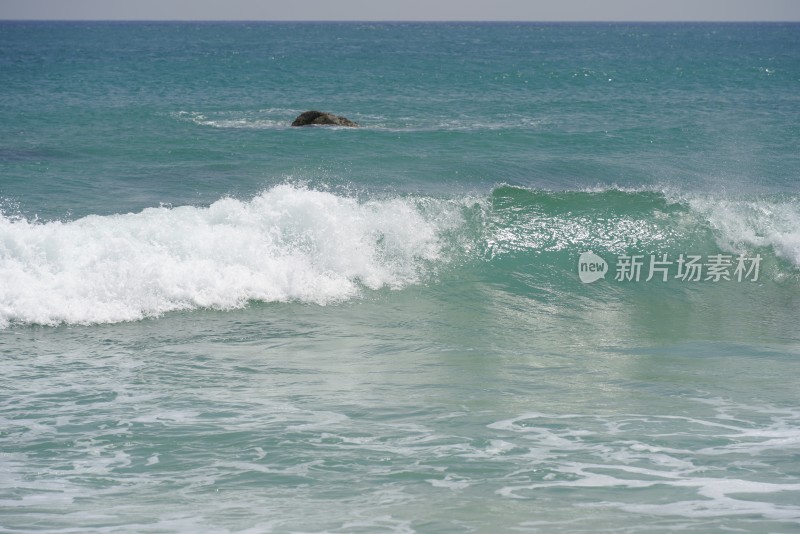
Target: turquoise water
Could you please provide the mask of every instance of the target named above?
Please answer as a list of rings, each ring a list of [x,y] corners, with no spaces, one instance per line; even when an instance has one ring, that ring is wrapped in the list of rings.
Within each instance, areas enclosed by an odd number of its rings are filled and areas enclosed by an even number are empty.
[[[800,25],[616,24],[373,24],[5,23],[0,31],[0,532],[700,532],[795,532],[800,519]],[[361,128],[289,128],[294,116],[309,108],[330,111],[358,121]],[[585,281],[579,265],[587,257],[605,265],[597,280]],[[696,281],[684,268],[691,257],[700,268]],[[639,274],[623,270],[630,259],[642,262]]]

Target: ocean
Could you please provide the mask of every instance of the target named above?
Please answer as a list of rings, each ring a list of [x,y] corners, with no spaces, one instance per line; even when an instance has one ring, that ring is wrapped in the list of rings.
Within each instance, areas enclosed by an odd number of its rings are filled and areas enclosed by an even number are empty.
[[[161,533],[481,533],[798,532],[800,521],[800,24],[226,23],[0,22],[0,532]],[[346,115],[361,127],[289,127],[307,109]]]

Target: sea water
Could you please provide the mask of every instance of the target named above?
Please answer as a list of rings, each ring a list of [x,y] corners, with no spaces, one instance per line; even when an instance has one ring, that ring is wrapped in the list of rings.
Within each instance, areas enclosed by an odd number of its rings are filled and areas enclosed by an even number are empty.
[[[800,526],[800,43],[798,24],[0,23],[0,532],[288,532],[301,533],[694,532],[796,532]],[[293,117],[309,108],[333,112],[359,122],[360,128],[291,128]]]

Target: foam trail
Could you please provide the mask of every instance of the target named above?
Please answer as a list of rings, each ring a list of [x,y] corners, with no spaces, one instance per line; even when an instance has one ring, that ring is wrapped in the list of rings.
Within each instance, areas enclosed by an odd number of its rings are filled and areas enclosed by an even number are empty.
[[[423,207],[403,198],[366,202],[290,185],[273,187],[247,202],[225,197],[208,207],[151,208],[135,214],[87,217],[74,221],[40,223],[0,216],[0,328],[15,322],[38,324],[76,323],[80,324],[128,321],[155,316],[171,311],[204,307],[223,309],[243,307],[248,300],[275,301],[298,301],[321,304],[354,297],[364,288],[399,288],[421,281],[432,264],[444,257],[439,233],[460,224],[460,212],[438,209],[435,218],[426,217]]]

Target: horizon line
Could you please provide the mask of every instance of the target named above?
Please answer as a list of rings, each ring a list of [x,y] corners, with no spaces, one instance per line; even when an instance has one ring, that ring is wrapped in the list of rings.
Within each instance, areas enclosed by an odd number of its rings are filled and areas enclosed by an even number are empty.
[[[426,23],[430,24],[443,23],[502,23],[561,24],[576,23],[581,24],[604,23],[670,24],[682,23],[715,24],[759,23],[793,24],[800,23],[800,19],[792,20],[762,19],[757,20],[743,19],[718,20],[682,19],[661,20],[643,19],[555,20],[540,20],[526,19],[522,20],[506,19],[491,20],[487,19],[193,19],[189,18],[185,19],[175,18],[155,19],[75,18],[48,19],[44,18],[0,18],[0,22],[178,22],[227,23],[393,23],[403,24],[408,23]]]

